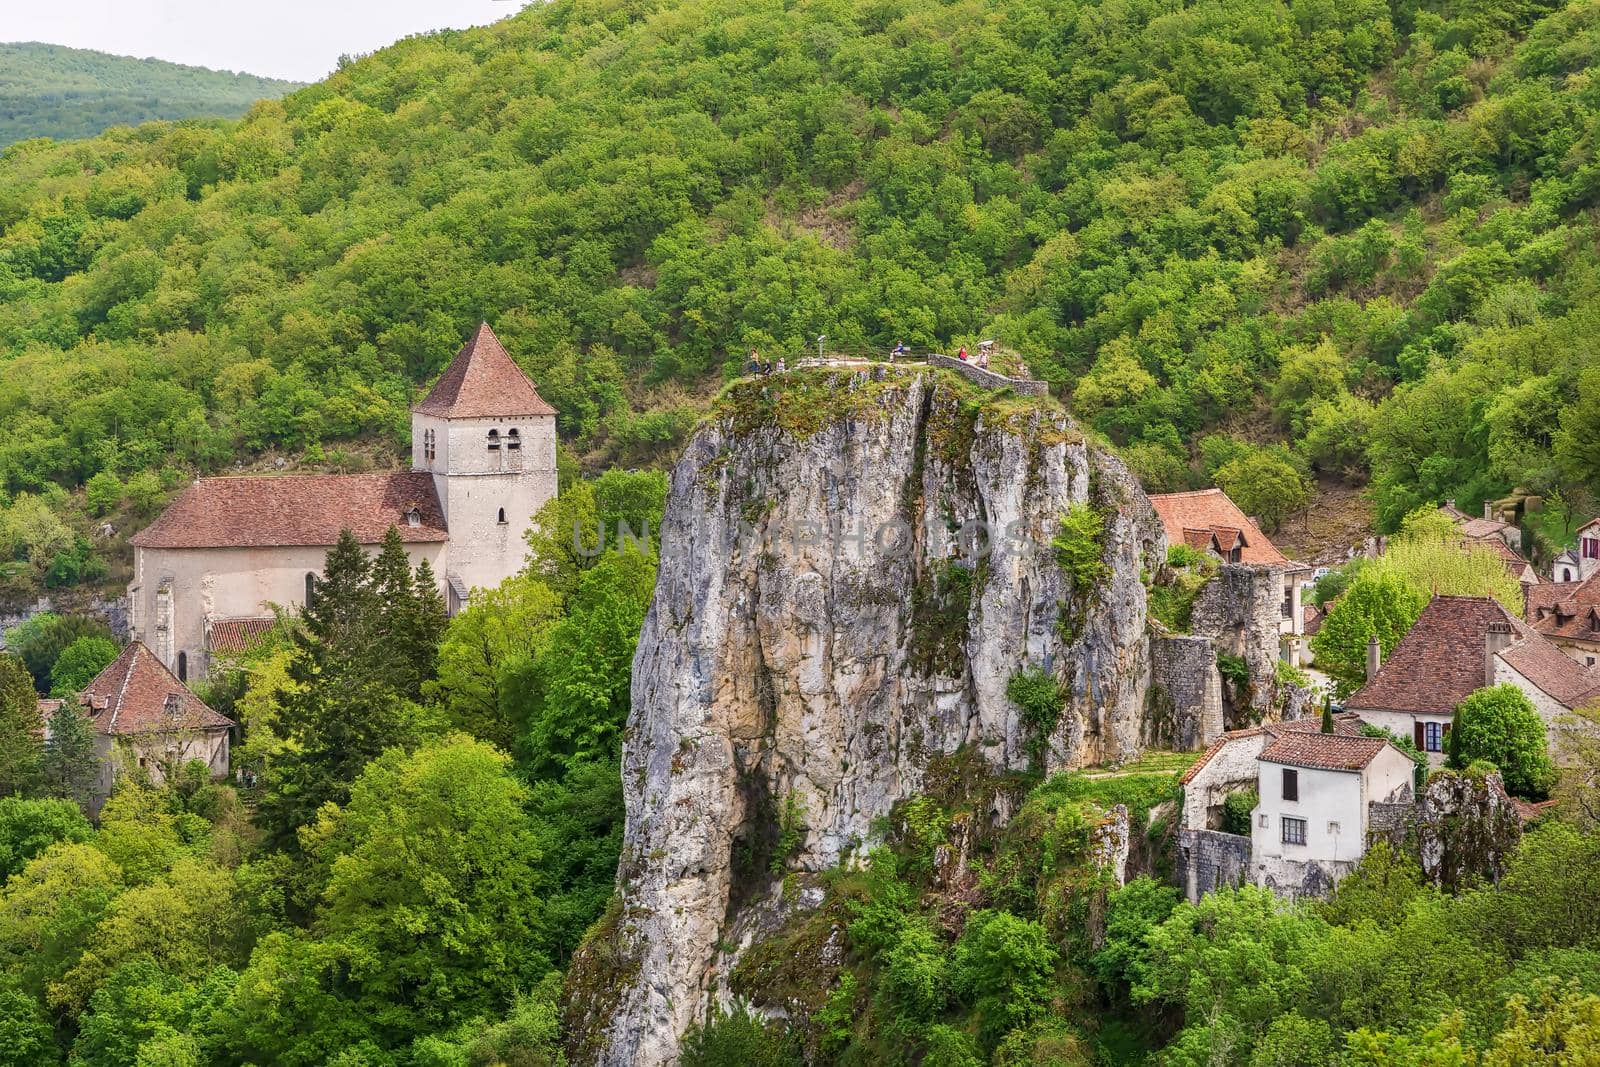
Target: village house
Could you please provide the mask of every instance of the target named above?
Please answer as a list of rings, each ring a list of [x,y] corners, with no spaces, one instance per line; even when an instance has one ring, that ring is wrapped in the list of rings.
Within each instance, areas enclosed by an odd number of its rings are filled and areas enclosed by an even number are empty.
[[[1555,557],[1552,567],[1552,578],[1555,583],[1573,583],[1585,581],[1600,570],[1600,517],[1596,517],[1577,529],[1575,545],[1565,549]]]
[[[1148,498],[1162,522],[1170,545],[1184,544],[1214,557],[1224,564],[1241,565],[1272,574],[1281,588],[1280,614],[1275,623],[1279,636],[1278,657],[1296,666],[1302,661],[1304,639],[1300,584],[1310,575],[1310,568],[1287,559],[1248,516],[1219,488],[1196,491],[1153,495]]]
[[[1520,554],[1522,549],[1522,537],[1520,528],[1514,523],[1496,516],[1493,502],[1485,502],[1482,517],[1471,516],[1456,507],[1452,498],[1440,509],[1455,522],[1464,539],[1470,541],[1494,538]]]
[[[1276,737],[1258,756],[1258,804],[1252,813],[1251,880],[1287,896],[1324,895],[1358,864],[1366,849],[1369,814],[1372,803],[1399,803],[1411,799],[1416,764],[1388,739],[1312,732],[1287,732]]]
[[[95,789],[95,807],[110,793],[117,775],[137,765],[156,784],[162,783],[171,771],[193,760],[205,762],[213,778],[222,779],[229,773],[231,721],[210,708],[193,693],[142,642],[135,640],[85,687],[77,699],[93,728],[100,772]]]
[[[485,323],[459,352],[422,402],[412,409],[412,469],[380,473],[206,478],[195,481],[148,527],[129,539],[134,548],[134,574],[128,590],[130,636],[146,645],[182,681],[205,676],[213,656],[244,648],[270,627],[273,607],[299,608],[312,596],[328,550],[346,529],[373,552],[391,527],[396,529],[414,564],[426,559],[441,582],[441,591],[452,613],[466,605],[474,588],[492,588],[522,568],[525,556],[524,535],[537,511],[557,493],[555,413]]]
[[[1434,596],[1386,661],[1382,661],[1375,637],[1368,647],[1367,683],[1349,697],[1344,706],[1363,721],[1411,738],[1434,766],[1443,763],[1455,707],[1475,690],[1507,682],[1521,689],[1544,720],[1553,747],[1570,712],[1600,697],[1600,673],[1577,662],[1490,597]]]
[[[1319,718],[1269,724],[1227,733],[1212,744],[1181,780],[1184,793],[1183,822],[1179,832],[1179,867],[1188,899],[1197,900],[1208,891],[1249,881],[1288,896],[1323,895],[1357,864],[1365,852],[1371,804],[1407,802],[1412,793],[1416,764],[1388,740],[1363,736],[1359,717],[1346,713],[1336,716],[1333,734],[1322,734]],[[1251,792],[1256,794],[1248,836],[1226,830],[1223,813],[1228,795]]]
[[[1548,583],[1529,589],[1526,602],[1526,619],[1535,631],[1560,647],[1575,660],[1589,667],[1595,667],[1600,660],[1600,571],[1580,581],[1563,583]]]

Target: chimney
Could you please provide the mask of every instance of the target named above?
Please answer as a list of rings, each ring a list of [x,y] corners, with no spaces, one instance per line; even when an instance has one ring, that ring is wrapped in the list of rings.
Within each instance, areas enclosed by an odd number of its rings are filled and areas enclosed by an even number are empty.
[[[1489,624],[1485,632],[1484,642],[1485,648],[1485,661],[1484,686],[1494,685],[1496,655],[1511,644],[1513,632],[1510,624],[1502,620],[1498,620]]]
[[[1373,634],[1369,638],[1367,649],[1366,679],[1369,683],[1374,680],[1379,673],[1382,655],[1381,646],[1377,635]]]
[[[1496,519],[1493,510],[1493,503],[1486,499],[1483,504],[1483,518],[1489,520]]]

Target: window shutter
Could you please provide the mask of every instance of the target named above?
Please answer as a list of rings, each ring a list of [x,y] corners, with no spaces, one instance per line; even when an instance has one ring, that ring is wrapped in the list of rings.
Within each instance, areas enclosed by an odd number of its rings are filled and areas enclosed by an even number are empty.
[[[1283,771],[1282,795],[1285,800],[1298,800],[1298,791],[1297,770],[1286,768]]]
[[[1414,741],[1416,748],[1420,751],[1424,751],[1425,747],[1424,724],[1417,720],[1414,724]]]

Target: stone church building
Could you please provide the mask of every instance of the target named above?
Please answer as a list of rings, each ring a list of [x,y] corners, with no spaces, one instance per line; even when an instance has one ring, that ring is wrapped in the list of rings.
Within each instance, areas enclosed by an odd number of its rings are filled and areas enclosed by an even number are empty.
[[[181,681],[205,676],[213,655],[236,649],[269,624],[272,606],[299,608],[313,589],[330,548],[346,528],[374,552],[391,525],[397,529],[415,564],[426,558],[444,586],[442,592],[452,613],[465,606],[473,588],[491,588],[522,568],[526,551],[524,536],[534,515],[557,491],[555,409],[545,402],[490,329],[483,323],[412,413],[411,470],[347,475],[307,475],[203,478],[190,485],[151,525],[134,536],[134,574],[128,590],[130,637],[145,644]]]

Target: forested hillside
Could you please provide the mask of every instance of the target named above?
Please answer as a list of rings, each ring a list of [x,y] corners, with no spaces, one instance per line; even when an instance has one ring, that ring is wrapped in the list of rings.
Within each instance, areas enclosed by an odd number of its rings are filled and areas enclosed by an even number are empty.
[[[34,137],[65,139],[91,137],[114,125],[132,125],[153,120],[198,117],[237,118],[259,99],[278,97],[299,86],[295,83],[243,74],[38,43],[0,44],[0,147]]]
[[[796,353],[822,333],[836,346],[943,346],[998,335],[1122,448],[1155,489],[1206,481],[1228,466],[1244,506],[1303,499],[1310,470],[1367,481],[1385,528],[1418,501],[1456,496],[1464,507],[1515,484],[1581,501],[1600,476],[1600,370],[1585,370],[1597,275],[1594,51],[1600,46],[1600,4],[1300,0],[1265,4],[1002,0],[751,3],[681,0],[672,3],[546,4],[486,28],[404,40],[234,124],[156,123],[78,143],[15,145],[0,161],[0,484],[10,503],[0,534],[14,592],[104,574],[108,547],[81,541],[91,512],[150,514],[165,486],[270,449],[343,469],[396,454],[408,402],[479,319],[489,318],[559,410],[565,440],[593,461],[648,462],[682,435],[713,381],[749,347]],[[98,477],[93,502],[62,496]]]

